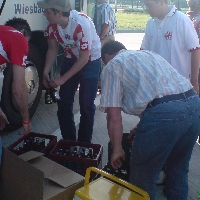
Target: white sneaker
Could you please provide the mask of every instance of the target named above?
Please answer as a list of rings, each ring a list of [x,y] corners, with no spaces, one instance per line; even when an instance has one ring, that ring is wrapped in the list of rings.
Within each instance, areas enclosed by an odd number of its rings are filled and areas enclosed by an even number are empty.
[[[159,177],[156,184],[159,185],[164,184],[165,178],[165,174],[163,170],[162,170],[159,175]]]

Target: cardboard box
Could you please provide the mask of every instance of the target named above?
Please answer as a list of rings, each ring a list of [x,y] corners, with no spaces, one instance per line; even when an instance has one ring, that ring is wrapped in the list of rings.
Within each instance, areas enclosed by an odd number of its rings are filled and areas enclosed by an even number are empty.
[[[55,145],[56,145],[57,141],[57,136],[51,135],[43,134],[32,132],[30,132],[30,133],[21,137],[15,142],[8,147],[7,149],[8,149],[15,154],[18,155],[24,154],[26,152],[31,150],[36,151],[38,151],[45,154],[45,156],[49,156],[48,155]],[[26,149],[19,149],[20,145],[23,148],[24,142],[27,142],[28,147]],[[44,139],[44,146],[40,146],[40,144],[43,139]],[[39,149],[38,147],[37,149],[36,140],[37,138],[38,140]],[[29,144],[28,146],[28,142],[29,140]]]
[[[74,196],[75,191],[79,188],[83,186],[84,181],[84,177],[66,168],[43,156],[43,154],[38,152],[30,151],[26,153],[19,156],[16,155],[4,148],[3,149],[1,171],[1,189],[0,193],[1,195],[0,199],[3,200],[72,200]]]

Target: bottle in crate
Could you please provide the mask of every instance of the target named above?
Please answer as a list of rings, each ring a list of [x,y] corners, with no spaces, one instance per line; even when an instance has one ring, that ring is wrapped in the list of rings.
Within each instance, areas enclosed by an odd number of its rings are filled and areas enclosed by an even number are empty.
[[[78,157],[85,157],[85,148],[84,147],[81,147],[79,148]]]
[[[76,146],[74,146],[70,148],[71,156],[75,157],[78,156],[78,147]]]
[[[40,148],[43,149],[44,149],[46,145],[45,144],[45,139],[42,139],[41,143],[40,141]]]
[[[24,141],[23,146],[23,151],[27,151],[27,145],[26,141]]]
[[[57,151],[57,155],[63,155],[63,149],[61,148],[60,147]]]
[[[19,146],[19,150],[22,151],[23,151],[23,148],[20,144]]]
[[[87,158],[93,159],[93,149],[91,148],[90,147],[88,153]]]

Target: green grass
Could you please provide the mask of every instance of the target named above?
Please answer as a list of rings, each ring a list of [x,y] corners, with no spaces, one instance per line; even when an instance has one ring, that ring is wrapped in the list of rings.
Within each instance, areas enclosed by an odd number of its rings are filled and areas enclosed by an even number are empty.
[[[139,9],[137,10],[136,8],[136,12],[131,11],[130,13],[131,9],[126,9],[126,8],[124,9],[128,11],[127,12],[123,11],[118,11],[116,12],[117,24],[117,30],[144,30],[146,25],[146,23],[150,16],[149,15],[149,14],[141,12],[141,10]],[[87,15],[91,17],[92,7],[93,9],[94,4],[89,4],[88,6]]]
[[[127,9],[128,10],[122,11],[118,11],[116,12],[117,24],[117,30],[145,30],[147,20],[151,17],[150,16],[149,14],[145,12],[141,12],[141,10],[132,11],[132,12]],[[185,14],[188,9],[188,8],[184,8],[180,10]]]
[[[144,12],[142,11],[144,11],[142,7],[131,9],[129,5],[129,7],[123,7],[124,11],[120,10],[122,8],[118,6],[118,7],[118,11],[116,12],[117,24],[117,30],[145,30],[147,20],[151,17],[150,16],[148,13]],[[92,3],[88,5],[88,10],[87,14],[91,17],[91,12],[92,8],[94,5],[94,3]],[[183,8],[180,10],[184,13],[189,9],[187,8]],[[114,4],[113,3],[112,7],[115,8]]]
[[[116,13],[117,23],[117,30],[145,30],[146,24],[146,23],[149,18],[150,17],[148,13],[132,12],[126,13],[121,11],[117,11]]]

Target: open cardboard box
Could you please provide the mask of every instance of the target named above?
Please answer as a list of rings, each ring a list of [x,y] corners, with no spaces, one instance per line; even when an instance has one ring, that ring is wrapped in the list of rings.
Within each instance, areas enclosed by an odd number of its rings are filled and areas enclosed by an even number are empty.
[[[74,172],[43,156],[43,154],[38,152],[32,151],[26,153],[19,156],[17,156],[8,150],[3,147],[2,162],[0,170],[1,176],[0,182],[1,186],[0,197],[1,200],[61,200],[69,200],[73,199],[76,190],[83,186],[84,181],[84,177]]]

